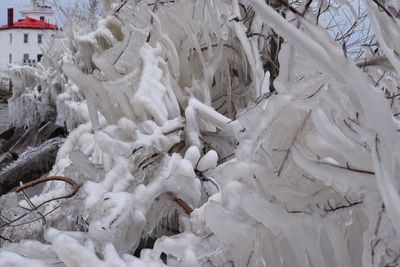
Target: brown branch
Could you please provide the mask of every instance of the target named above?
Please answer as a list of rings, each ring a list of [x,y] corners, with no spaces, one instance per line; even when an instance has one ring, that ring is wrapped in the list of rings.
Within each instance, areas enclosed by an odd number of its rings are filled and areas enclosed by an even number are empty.
[[[219,192],[220,190],[220,186],[215,182],[217,181],[213,181],[215,180],[209,177],[205,176],[203,172],[199,171],[196,168],[195,172],[198,177],[199,175],[200,180],[204,182],[210,182],[216,187]]]
[[[17,193],[27,189],[35,186],[39,184],[45,183],[49,181],[62,181],[72,186],[73,188],[80,187],[81,185],[77,183],[72,179],[68,177],[60,176],[50,176],[46,177],[42,177],[33,181],[26,183],[15,188],[11,191],[17,192]]]
[[[174,153],[179,153],[186,145],[185,141],[184,140],[174,145],[169,149],[168,154],[171,155]]]
[[[193,210],[185,201],[180,198],[179,198],[172,193],[168,193],[168,195],[183,209],[189,216],[193,211]]]
[[[63,196],[58,197],[47,200],[36,206],[33,205],[33,203],[27,200],[28,203],[31,207],[31,209],[22,207],[20,207],[24,209],[32,212],[38,209],[42,206],[50,202],[54,201],[73,197],[79,190],[82,185],[81,183],[77,183],[72,179],[68,177],[58,176],[51,176],[47,177],[42,177],[38,179],[15,188],[11,191],[18,192],[23,192],[27,189],[37,185],[43,183],[50,181],[62,181],[70,185],[73,189],[73,190],[70,194]],[[44,217],[40,212],[39,214],[43,217]],[[11,223],[15,221],[10,222]]]
[[[386,56],[376,56],[374,57],[366,58],[358,61],[355,63],[357,67],[362,68],[370,66],[381,65],[386,65],[390,64]]]

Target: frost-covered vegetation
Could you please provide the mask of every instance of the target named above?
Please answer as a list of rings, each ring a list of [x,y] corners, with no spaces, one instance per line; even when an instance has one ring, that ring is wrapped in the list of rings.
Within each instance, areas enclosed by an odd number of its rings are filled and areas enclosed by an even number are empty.
[[[340,4],[321,0],[313,4],[309,1],[288,4],[284,1],[238,0],[112,1],[104,1],[105,17],[99,18],[95,29],[81,21],[72,22],[48,46],[49,51],[41,68],[35,70],[16,67],[12,72],[21,82],[15,85],[10,105],[16,126],[28,125],[47,118],[40,105],[50,106],[57,111],[57,121],[71,132],[58,153],[56,162],[48,177],[40,180],[49,182],[33,198],[23,194],[30,185],[22,185],[14,192],[1,197],[1,234],[0,266],[347,266],[397,266],[400,262],[400,188],[399,123],[400,23],[397,2],[373,0],[363,1],[376,37],[353,38],[372,41],[361,53],[347,54],[346,34],[355,33],[351,29],[335,42],[328,33],[332,28],[321,26],[319,19],[322,12],[335,10]]]

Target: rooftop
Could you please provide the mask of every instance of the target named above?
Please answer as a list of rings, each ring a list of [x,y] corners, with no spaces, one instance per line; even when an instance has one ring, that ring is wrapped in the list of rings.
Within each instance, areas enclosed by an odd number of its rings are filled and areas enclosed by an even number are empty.
[[[6,25],[0,26],[0,30],[15,29],[33,29],[52,30],[59,30],[58,26],[47,22],[27,17],[27,18],[20,19],[12,24],[13,25]]]

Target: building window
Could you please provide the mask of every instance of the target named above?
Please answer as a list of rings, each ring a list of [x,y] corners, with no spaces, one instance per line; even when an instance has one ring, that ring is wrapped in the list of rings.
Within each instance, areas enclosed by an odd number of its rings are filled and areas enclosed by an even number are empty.
[[[40,21],[44,21],[43,22],[45,21],[45,17],[44,16],[40,16]]]
[[[10,33],[9,36],[9,41],[11,45],[12,43],[12,33]]]
[[[23,61],[24,63],[28,63],[29,59],[29,54],[25,53],[23,55]]]
[[[42,34],[38,34],[38,44],[42,44],[42,40],[43,36]]]
[[[12,54],[9,54],[9,62],[11,65],[12,61]]]
[[[37,62],[40,62],[43,56],[43,54],[38,54],[37,57]]]
[[[24,35],[24,43],[27,44],[29,40],[29,36],[26,32]]]

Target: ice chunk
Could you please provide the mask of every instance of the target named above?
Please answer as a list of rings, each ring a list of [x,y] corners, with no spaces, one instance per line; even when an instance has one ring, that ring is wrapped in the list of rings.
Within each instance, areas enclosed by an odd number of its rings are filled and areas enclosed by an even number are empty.
[[[217,165],[218,159],[218,155],[214,150],[210,150],[201,158],[197,166],[197,169],[202,172],[203,172],[216,167]]]

